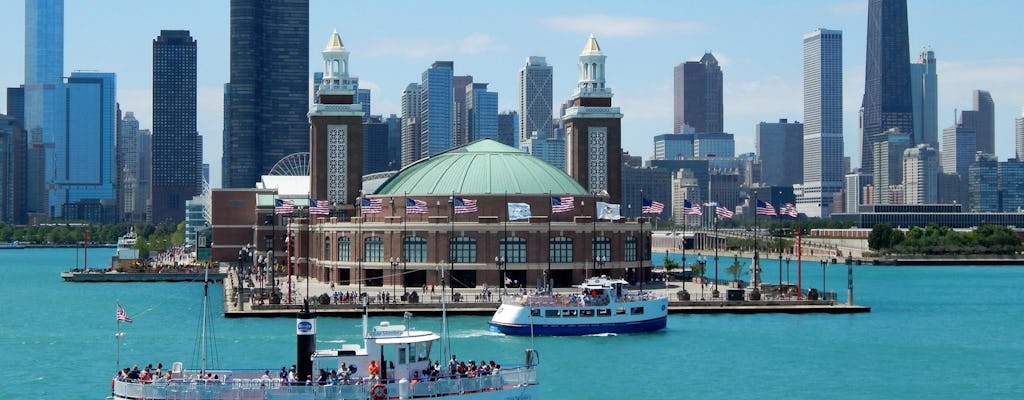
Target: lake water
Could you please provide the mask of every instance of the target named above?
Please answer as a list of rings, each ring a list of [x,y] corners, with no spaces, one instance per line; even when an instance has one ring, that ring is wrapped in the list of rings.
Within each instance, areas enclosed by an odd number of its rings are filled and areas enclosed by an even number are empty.
[[[541,354],[542,398],[551,399],[811,398],[848,399],[913,398],[1024,398],[1024,267],[898,267],[858,266],[854,268],[856,303],[872,307],[872,313],[851,315],[671,315],[665,331],[636,335],[537,338],[507,337],[487,332],[487,317],[454,317],[449,320],[452,347],[460,359],[493,359],[505,363],[521,362],[523,348],[534,346]],[[121,325],[120,365],[181,361],[194,367],[202,283],[83,284],[62,282],[58,273],[75,264],[75,249],[0,250],[0,291],[4,299],[4,318],[0,328],[0,369],[9,383],[0,386],[0,399],[101,399],[109,394],[110,380],[117,363],[115,304],[121,302],[135,322]],[[213,327],[216,344],[211,361],[228,368],[276,368],[294,363],[294,330],[291,318],[225,319],[213,312]],[[319,347],[336,347],[342,342],[357,342],[361,331],[359,319],[319,318]],[[846,266],[829,266],[826,288],[845,296]],[[804,287],[821,286],[821,267],[817,261],[803,264]],[[412,326],[440,332],[440,318],[414,317]],[[764,261],[765,282],[778,281],[778,261]],[[222,293],[220,285],[210,285],[215,312],[219,310]],[[727,279],[724,269],[732,259],[720,259],[720,278]],[[789,276],[796,280],[795,262]]]

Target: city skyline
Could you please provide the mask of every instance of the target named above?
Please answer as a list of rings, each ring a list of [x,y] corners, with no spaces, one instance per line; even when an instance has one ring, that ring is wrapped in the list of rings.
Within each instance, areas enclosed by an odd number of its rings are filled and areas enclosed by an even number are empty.
[[[361,86],[375,91],[373,109],[378,114],[400,114],[400,92],[410,82],[419,82],[420,73],[436,60],[454,60],[457,75],[474,75],[474,81],[489,83],[489,90],[499,93],[499,111],[518,109],[517,72],[528,56],[543,56],[554,69],[554,104],[564,103],[576,81],[575,61],[581,41],[594,32],[608,58],[608,82],[623,113],[623,149],[648,158],[653,152],[652,137],[672,131],[672,68],[679,63],[697,60],[708,50],[718,58],[723,70],[725,131],[736,135],[737,153],[753,151],[755,124],[783,119],[802,121],[801,36],[817,27],[843,30],[843,119],[845,152],[859,165],[856,115],[863,93],[867,1],[761,3],[741,1],[674,4],[644,3],[625,14],[612,2],[598,2],[582,17],[571,5],[528,3],[507,11],[500,20],[469,18],[487,10],[486,5],[458,4],[446,6],[446,12],[426,12],[428,5],[402,2],[385,8],[375,4],[338,4],[313,0],[310,6],[310,67],[315,71],[323,38],[336,27],[352,54],[352,72],[360,77]],[[100,4],[65,3],[64,76],[78,69],[117,73],[120,108],[134,112],[143,128],[152,128],[150,41],[162,29],[189,29],[199,44],[199,133],[205,136],[204,160],[214,168],[212,184],[220,184],[223,84],[228,82],[229,5],[203,6],[203,20],[194,19],[194,7],[154,4],[139,9],[133,2],[113,1]],[[995,43],[999,37],[1018,37],[1021,29],[1010,17],[1022,6],[1012,2],[983,3],[965,7],[960,4],[908,2],[910,40],[908,62],[915,61],[922,47],[931,46],[938,62],[939,107],[938,130],[954,125],[954,110],[970,109],[973,89],[989,90],[995,103],[996,154],[1001,160],[1014,156],[1014,122],[1024,101],[1024,82],[1024,58],[1005,54]],[[0,48],[14,60],[24,59],[24,3],[16,2],[0,20],[4,25]],[[21,62],[0,66],[0,86],[16,87],[25,80]],[[377,18],[330,18],[325,15],[381,15],[383,9],[391,10],[384,21]],[[417,27],[423,15],[432,15],[438,23],[425,33]],[[943,28],[985,19],[969,31],[953,31]],[[97,24],[126,9],[132,9],[131,17]],[[111,37],[120,41],[102,50],[85,44],[111,42]],[[764,29],[763,21],[772,21],[772,29]],[[2,110],[8,99],[0,100]]]

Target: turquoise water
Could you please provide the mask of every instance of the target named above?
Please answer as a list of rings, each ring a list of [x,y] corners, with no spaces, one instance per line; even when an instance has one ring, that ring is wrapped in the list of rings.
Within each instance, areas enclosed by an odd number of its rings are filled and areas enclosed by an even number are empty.
[[[533,345],[541,352],[542,396],[546,399],[619,399],[640,397],[658,399],[791,398],[868,399],[891,398],[1019,398],[1024,396],[1024,267],[889,267],[857,266],[855,272],[856,303],[873,307],[868,315],[671,315],[666,330],[657,333],[613,336],[524,338],[496,336],[487,331],[486,317],[455,317],[450,320],[453,350],[460,358],[520,362],[523,348]],[[8,382],[0,387],[0,399],[101,399],[109,393],[109,379],[116,368],[115,305],[119,300],[136,322],[122,325],[121,365],[179,361],[196,366],[194,359],[202,283],[80,284],[61,282],[59,272],[75,262],[74,249],[0,250],[0,292],[5,300],[0,335],[0,368]],[[223,368],[277,368],[294,363],[293,319],[224,319],[215,314],[216,359]],[[322,348],[359,340],[359,319],[319,318],[318,339]],[[829,266],[826,287],[845,297],[846,266]],[[803,268],[803,286],[821,286],[821,265],[814,261]],[[440,319],[423,317],[412,320],[415,327],[440,331]],[[777,260],[763,263],[766,282],[778,281]],[[220,304],[221,287],[211,286],[214,304]],[[731,258],[720,260],[720,279]],[[790,276],[796,280],[796,264],[792,264]]]

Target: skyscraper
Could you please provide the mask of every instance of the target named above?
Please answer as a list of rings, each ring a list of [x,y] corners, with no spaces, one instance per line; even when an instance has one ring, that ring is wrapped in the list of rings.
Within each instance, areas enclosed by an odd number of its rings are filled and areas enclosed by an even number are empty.
[[[421,153],[420,146],[421,142],[420,135],[420,127],[421,95],[422,89],[420,85],[415,83],[411,83],[402,91],[401,98],[401,168],[410,165],[421,158]]]
[[[109,223],[114,221],[114,188],[116,177],[115,135],[117,123],[116,110],[116,78],[114,73],[84,72],[73,72],[66,82],[66,133],[55,136],[53,150],[54,180],[49,187],[49,199],[53,217]]]
[[[874,143],[885,140],[886,131],[897,127],[901,132],[915,136],[910,74],[908,25],[906,0],[869,0],[865,78],[865,88],[862,105],[861,167],[865,171],[874,171],[874,161],[872,153]]]
[[[530,56],[523,67],[519,71],[519,128],[520,134],[517,141],[529,138],[535,130],[539,135],[546,137],[550,134],[553,105],[553,68],[546,63],[545,57],[535,56]]]
[[[804,57],[803,90],[804,114],[803,137],[803,174],[801,187],[796,196],[798,211],[814,217],[828,216],[832,209],[833,195],[842,191],[846,172],[843,168],[842,91],[842,32],[838,30],[818,29],[803,36]]]
[[[0,114],[0,221],[9,224],[23,224],[25,212],[25,168],[26,136],[18,119]]]
[[[912,100],[914,115],[913,139],[915,144],[927,143],[934,148],[938,148],[937,107],[937,64],[934,53],[930,48],[921,52],[917,63],[912,63],[910,67],[911,80]]]
[[[454,120],[453,113],[454,101],[453,96],[454,74],[454,64],[450,61],[436,61],[422,74],[421,93],[420,126],[420,158],[430,156],[447,150],[452,147],[454,134]]]
[[[452,117],[453,125],[452,130],[453,134],[451,147],[456,147],[461,146],[469,142],[469,119],[467,103],[467,97],[471,90],[469,90],[473,83],[473,76],[453,76],[452,111]]]
[[[1016,159],[1024,161],[1024,110],[1022,110],[1021,117],[1015,119],[1015,139]]]
[[[230,163],[222,172],[224,188],[250,188],[280,160],[289,154],[309,151],[309,137],[307,113],[309,109],[309,0],[281,0],[272,2],[260,0],[231,0],[231,26],[229,118],[230,124],[224,152]]]
[[[977,150],[987,154],[995,154],[994,133],[994,103],[989,92],[984,90],[973,90],[973,110],[965,110],[961,111],[959,123],[970,129],[975,130]]]
[[[967,181],[967,168],[974,159],[976,151],[976,135],[974,130],[961,124],[957,124],[943,130],[943,137],[941,150],[940,154],[941,158],[942,171],[947,174],[957,174],[963,183]]]
[[[196,150],[197,136],[196,114],[197,110],[197,43],[187,30],[163,30],[153,42],[153,142],[152,223],[177,223],[185,219],[185,202],[200,192],[201,156]]]
[[[722,72],[715,57],[710,52],[704,54],[699,62],[690,61],[677,65],[674,69],[674,107],[674,133],[685,133],[685,125],[692,127],[696,133],[718,133],[723,132],[723,83]]]
[[[903,199],[897,192],[902,192],[902,188],[895,188],[903,183],[903,158],[905,151],[913,146],[911,136],[894,128],[886,132],[885,140],[874,142],[873,157],[876,161],[873,172],[873,183],[875,188],[873,202],[875,204],[900,204],[902,200],[894,202],[895,199]]]
[[[140,125],[133,112],[128,111],[119,123],[117,146],[118,174],[119,207],[122,213],[117,217],[123,220],[137,222],[144,221],[145,209],[145,194],[149,191],[149,186],[141,186],[142,176],[141,159],[142,155]]]
[[[999,200],[999,179],[998,175],[999,165],[998,161],[995,155],[989,153],[977,152],[973,161],[968,167],[969,203],[969,210],[976,212],[996,212],[1000,211]]]
[[[465,88],[468,129],[468,139],[467,143],[484,138],[498,139],[498,93],[489,91],[488,92],[487,83],[472,83]]]
[[[906,204],[936,204],[938,200],[938,185],[939,165],[938,152],[926,142],[905,150],[903,156],[903,184],[905,188],[905,198]]]
[[[27,212],[49,215],[56,211],[48,208],[47,185],[54,182],[55,176],[54,156],[53,152],[55,136],[64,130],[63,49],[64,0],[25,0],[25,63],[24,112],[22,124],[28,135],[27,178]]]
[[[792,186],[802,182],[803,168],[803,143],[804,125],[798,122],[790,122],[786,119],[781,119],[776,123],[761,122],[756,127],[755,146],[757,157],[762,161],[762,176],[761,181],[768,186]]]
[[[606,72],[604,55],[595,37],[591,35],[588,39],[582,52],[579,56],[579,80],[572,96],[573,106],[566,110],[563,120],[565,124],[565,171],[591,193],[607,192],[610,203],[620,203],[622,198],[622,171],[621,120],[623,116],[618,107],[612,107],[612,90],[606,87],[605,80]]]
[[[519,137],[519,116],[517,111],[507,111],[498,114],[498,141],[511,147],[518,147]]]

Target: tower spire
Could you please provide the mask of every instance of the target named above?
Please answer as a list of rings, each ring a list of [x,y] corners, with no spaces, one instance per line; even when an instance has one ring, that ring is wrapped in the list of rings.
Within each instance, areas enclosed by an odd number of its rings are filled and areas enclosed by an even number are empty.
[[[611,91],[605,87],[605,62],[606,56],[602,53],[595,36],[591,33],[579,57],[578,72],[579,70],[579,79],[577,87],[574,93],[574,97],[603,97],[610,98],[612,95]]]

